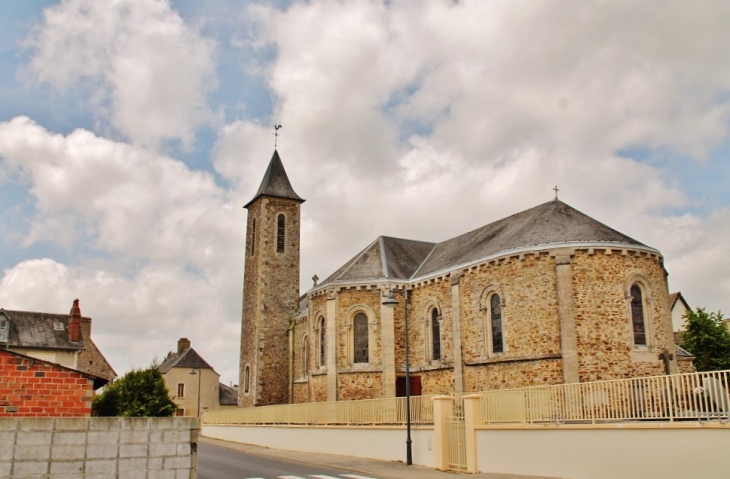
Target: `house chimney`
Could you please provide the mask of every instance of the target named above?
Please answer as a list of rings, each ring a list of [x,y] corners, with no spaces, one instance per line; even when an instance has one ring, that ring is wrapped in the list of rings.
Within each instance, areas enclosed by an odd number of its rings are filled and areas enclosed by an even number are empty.
[[[191,347],[191,341],[187,338],[180,338],[178,342],[178,354],[180,354]]]
[[[68,329],[69,339],[72,342],[79,342],[81,338],[80,329],[81,313],[78,299],[75,299],[70,313],[68,325]]]

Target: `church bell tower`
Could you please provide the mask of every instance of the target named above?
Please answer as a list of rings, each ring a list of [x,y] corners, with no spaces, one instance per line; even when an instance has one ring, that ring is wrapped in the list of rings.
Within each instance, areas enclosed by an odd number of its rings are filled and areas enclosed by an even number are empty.
[[[299,307],[300,239],[300,205],[305,201],[294,192],[277,151],[275,150],[259,188],[253,199],[244,206],[248,211],[243,296],[240,363],[239,406],[244,407],[284,404],[288,402],[289,381],[288,348],[287,330]]]

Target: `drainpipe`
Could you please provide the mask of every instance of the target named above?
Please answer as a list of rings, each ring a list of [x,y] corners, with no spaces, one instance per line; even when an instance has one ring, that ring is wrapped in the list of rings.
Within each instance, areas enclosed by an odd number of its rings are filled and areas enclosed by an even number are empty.
[[[287,330],[289,347],[288,349],[289,371],[288,396],[288,403],[292,404],[293,400],[294,374],[294,330],[296,318],[290,319],[290,324]]]

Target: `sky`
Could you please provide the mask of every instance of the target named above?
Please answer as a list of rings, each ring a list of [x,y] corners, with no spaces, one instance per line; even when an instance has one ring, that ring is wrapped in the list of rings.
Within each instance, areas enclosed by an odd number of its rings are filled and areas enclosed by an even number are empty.
[[[247,202],[253,198],[274,150],[274,125],[279,124],[278,150],[295,191],[302,197],[301,291],[309,290],[313,274],[325,278],[380,235],[438,242],[551,200],[557,185],[561,201],[663,253],[670,292],[680,291],[692,307],[730,311],[730,2],[669,0],[421,1],[320,0],[267,2],[223,0],[30,0],[0,4],[0,308],[65,313],[79,297],[83,314],[93,318],[93,339],[119,374],[163,358],[185,336],[228,384],[237,383]]]

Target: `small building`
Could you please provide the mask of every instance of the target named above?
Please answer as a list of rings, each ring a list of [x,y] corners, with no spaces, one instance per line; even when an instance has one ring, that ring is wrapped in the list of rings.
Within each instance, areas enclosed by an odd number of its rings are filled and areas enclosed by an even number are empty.
[[[92,375],[48,361],[20,353],[11,349],[0,349],[0,417],[86,417],[90,415],[95,383],[100,379]]]
[[[238,391],[219,382],[220,375],[191,347],[191,341],[186,338],[179,338],[177,352],[169,352],[166,358],[158,368],[174,401],[178,405],[176,416],[198,416],[207,411],[217,410],[223,408],[236,408]]]
[[[691,308],[683,297],[681,292],[676,292],[669,295],[669,297],[672,321],[672,328],[675,335],[675,341],[679,341],[677,334],[685,329],[685,314],[692,309]]]
[[[82,316],[78,299],[75,299],[69,314],[59,314],[39,312],[0,309],[0,347],[23,355],[52,363],[84,373],[95,378],[93,386],[96,390],[116,378],[116,373],[91,338],[92,318]]]

